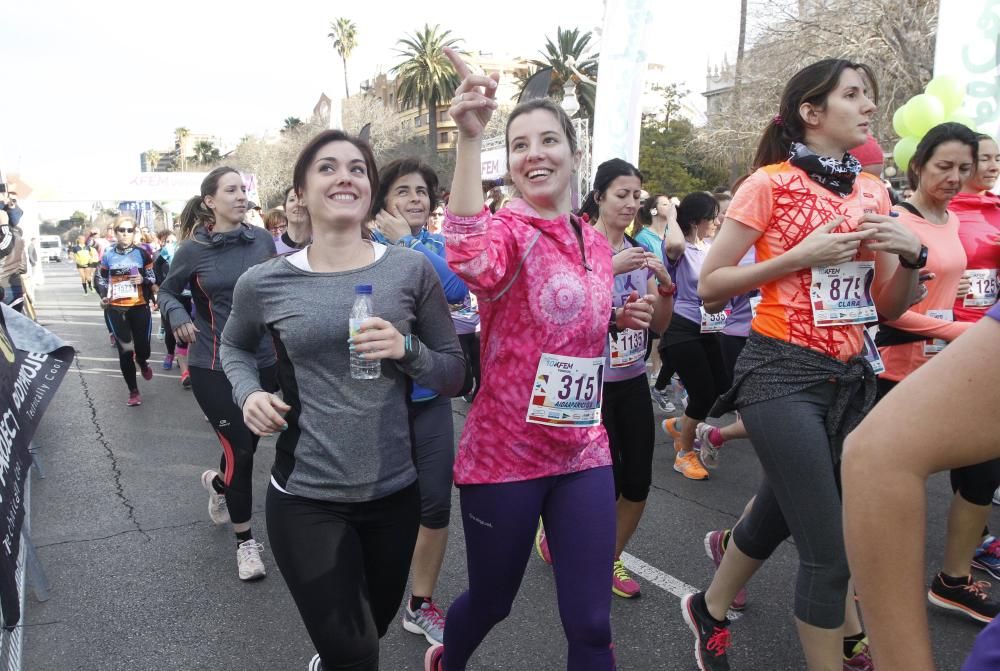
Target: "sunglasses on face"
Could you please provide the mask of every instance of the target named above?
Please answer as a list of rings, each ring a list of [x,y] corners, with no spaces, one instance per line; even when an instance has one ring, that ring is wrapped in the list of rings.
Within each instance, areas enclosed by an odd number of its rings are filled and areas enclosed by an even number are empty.
[[[135,228],[119,228],[115,230],[117,231],[115,232],[122,233],[130,233],[134,232]]]

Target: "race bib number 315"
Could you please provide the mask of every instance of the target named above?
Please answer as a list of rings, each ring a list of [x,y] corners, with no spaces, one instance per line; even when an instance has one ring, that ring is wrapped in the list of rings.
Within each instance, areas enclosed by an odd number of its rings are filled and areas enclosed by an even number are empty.
[[[846,262],[836,266],[812,267],[811,300],[813,309],[814,325],[822,327],[869,323],[877,320],[877,313],[871,293],[871,286],[874,279],[874,261]]]
[[[547,354],[543,353],[540,358],[533,388],[530,396],[526,422],[564,428],[574,428],[595,426],[601,423],[601,410],[604,358],[581,358]]]

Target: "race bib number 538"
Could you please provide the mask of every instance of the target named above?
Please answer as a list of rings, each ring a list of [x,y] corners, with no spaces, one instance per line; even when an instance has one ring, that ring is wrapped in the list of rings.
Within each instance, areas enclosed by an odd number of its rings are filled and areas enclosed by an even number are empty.
[[[526,422],[557,427],[579,428],[598,425],[601,421],[601,410],[604,358],[581,358],[547,354],[543,353],[540,359],[528,407]]]
[[[836,266],[812,267],[811,299],[813,310],[814,325],[822,327],[869,323],[877,320],[877,313],[871,293],[871,286],[874,279],[874,261],[846,262]]]

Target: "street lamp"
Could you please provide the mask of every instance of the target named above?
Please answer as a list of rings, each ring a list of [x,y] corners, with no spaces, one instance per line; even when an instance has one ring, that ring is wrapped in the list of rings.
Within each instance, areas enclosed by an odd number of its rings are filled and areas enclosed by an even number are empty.
[[[564,94],[561,106],[564,111],[571,117],[575,115],[580,109],[580,105],[575,90],[575,83],[570,79],[564,84],[563,89]]]

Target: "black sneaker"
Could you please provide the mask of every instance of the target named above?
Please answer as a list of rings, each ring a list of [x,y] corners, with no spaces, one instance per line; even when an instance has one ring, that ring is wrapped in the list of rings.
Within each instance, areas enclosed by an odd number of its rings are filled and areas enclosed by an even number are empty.
[[[700,671],[729,671],[727,652],[731,644],[728,619],[721,622],[714,619],[707,610],[703,591],[683,597],[681,602],[683,618],[695,636],[696,641],[695,650],[696,660]]]
[[[946,585],[939,574],[934,579],[928,593],[928,601],[932,604],[939,607],[960,612],[979,622],[986,623],[992,622],[994,618],[1000,611],[1000,604],[990,599],[988,590],[992,585],[986,581],[973,581],[970,575],[967,579],[967,583],[954,587]]]

